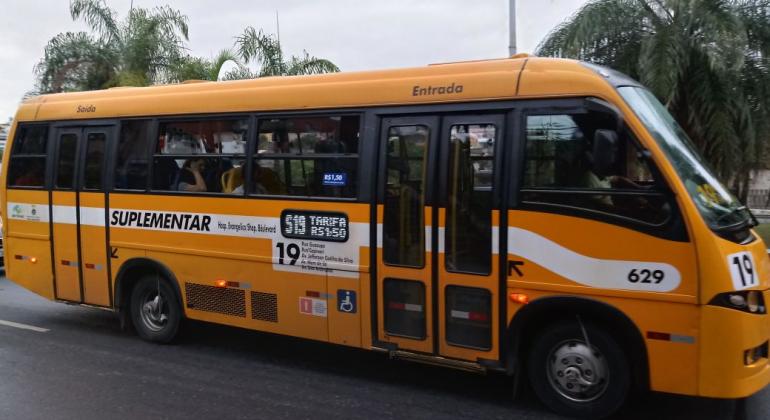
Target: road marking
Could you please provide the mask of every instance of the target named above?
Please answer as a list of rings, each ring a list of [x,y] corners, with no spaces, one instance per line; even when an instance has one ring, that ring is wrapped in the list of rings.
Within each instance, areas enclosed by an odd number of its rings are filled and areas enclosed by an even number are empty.
[[[0,325],[3,325],[11,327],[39,332],[44,333],[49,331],[49,329],[33,326],[25,324],[8,321],[0,320]]]

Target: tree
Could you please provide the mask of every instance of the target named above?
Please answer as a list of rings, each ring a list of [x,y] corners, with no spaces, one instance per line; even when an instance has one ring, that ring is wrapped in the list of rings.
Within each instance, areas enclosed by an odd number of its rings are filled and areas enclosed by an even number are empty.
[[[269,76],[316,74],[341,71],[334,63],[326,59],[310,56],[305,50],[301,56],[292,56],[286,61],[280,42],[276,37],[266,34],[261,30],[257,31],[254,27],[247,27],[241,35],[236,38],[236,48],[240,57],[244,63],[224,77],[228,79],[242,79]],[[256,63],[259,67],[258,72],[253,72],[244,64]]]
[[[38,78],[38,91],[42,93],[99,89],[114,86],[142,86],[174,79],[173,70],[177,69],[184,56],[184,42],[188,40],[188,30],[187,17],[178,11],[165,6],[152,9],[133,8],[123,21],[118,20],[117,14],[102,0],[70,0],[70,13],[73,20],[83,20],[92,32],[60,33],[49,41],[45,48],[44,56],[34,69]]]
[[[202,80],[215,81],[219,80],[224,64],[231,61],[240,67],[242,66],[236,54],[231,49],[225,49],[220,51],[218,55],[211,60],[199,57],[188,55],[181,57],[176,63],[172,72],[171,82],[181,82],[187,80]],[[232,72],[227,72],[228,75]]]
[[[569,57],[605,65],[626,73],[643,83],[665,104],[721,178],[730,180],[733,189],[745,202],[750,172],[765,166],[764,159],[770,136],[770,0],[593,0],[550,33],[538,48],[537,55]]]

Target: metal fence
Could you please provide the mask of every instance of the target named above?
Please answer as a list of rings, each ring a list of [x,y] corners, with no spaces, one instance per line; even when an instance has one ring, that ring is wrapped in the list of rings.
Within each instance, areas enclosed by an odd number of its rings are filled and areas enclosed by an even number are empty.
[[[750,189],[748,195],[747,200],[747,204],[749,208],[754,209],[770,209],[770,189]]]

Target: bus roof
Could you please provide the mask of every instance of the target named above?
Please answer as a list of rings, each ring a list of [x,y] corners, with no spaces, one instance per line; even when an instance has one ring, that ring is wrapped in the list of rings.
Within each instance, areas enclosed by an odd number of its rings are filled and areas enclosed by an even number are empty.
[[[29,99],[21,104],[15,119],[19,121],[43,121],[237,112],[319,109],[499,100],[529,97],[595,95],[612,87],[596,72],[574,60],[528,57],[430,65],[416,68],[323,74],[310,76],[268,77],[247,80],[174,84],[146,87],[125,87],[94,91],[43,95]]]

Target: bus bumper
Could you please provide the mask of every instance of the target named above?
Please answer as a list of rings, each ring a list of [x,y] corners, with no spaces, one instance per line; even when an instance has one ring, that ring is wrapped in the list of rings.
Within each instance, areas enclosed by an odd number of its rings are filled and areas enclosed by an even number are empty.
[[[770,381],[770,363],[768,359],[768,342],[770,338],[770,314],[758,315],[716,306],[703,305],[701,315],[701,348],[699,370],[699,395],[704,397],[727,398],[740,398],[747,397],[763,389]],[[770,302],[770,291],[764,291],[765,302]]]

